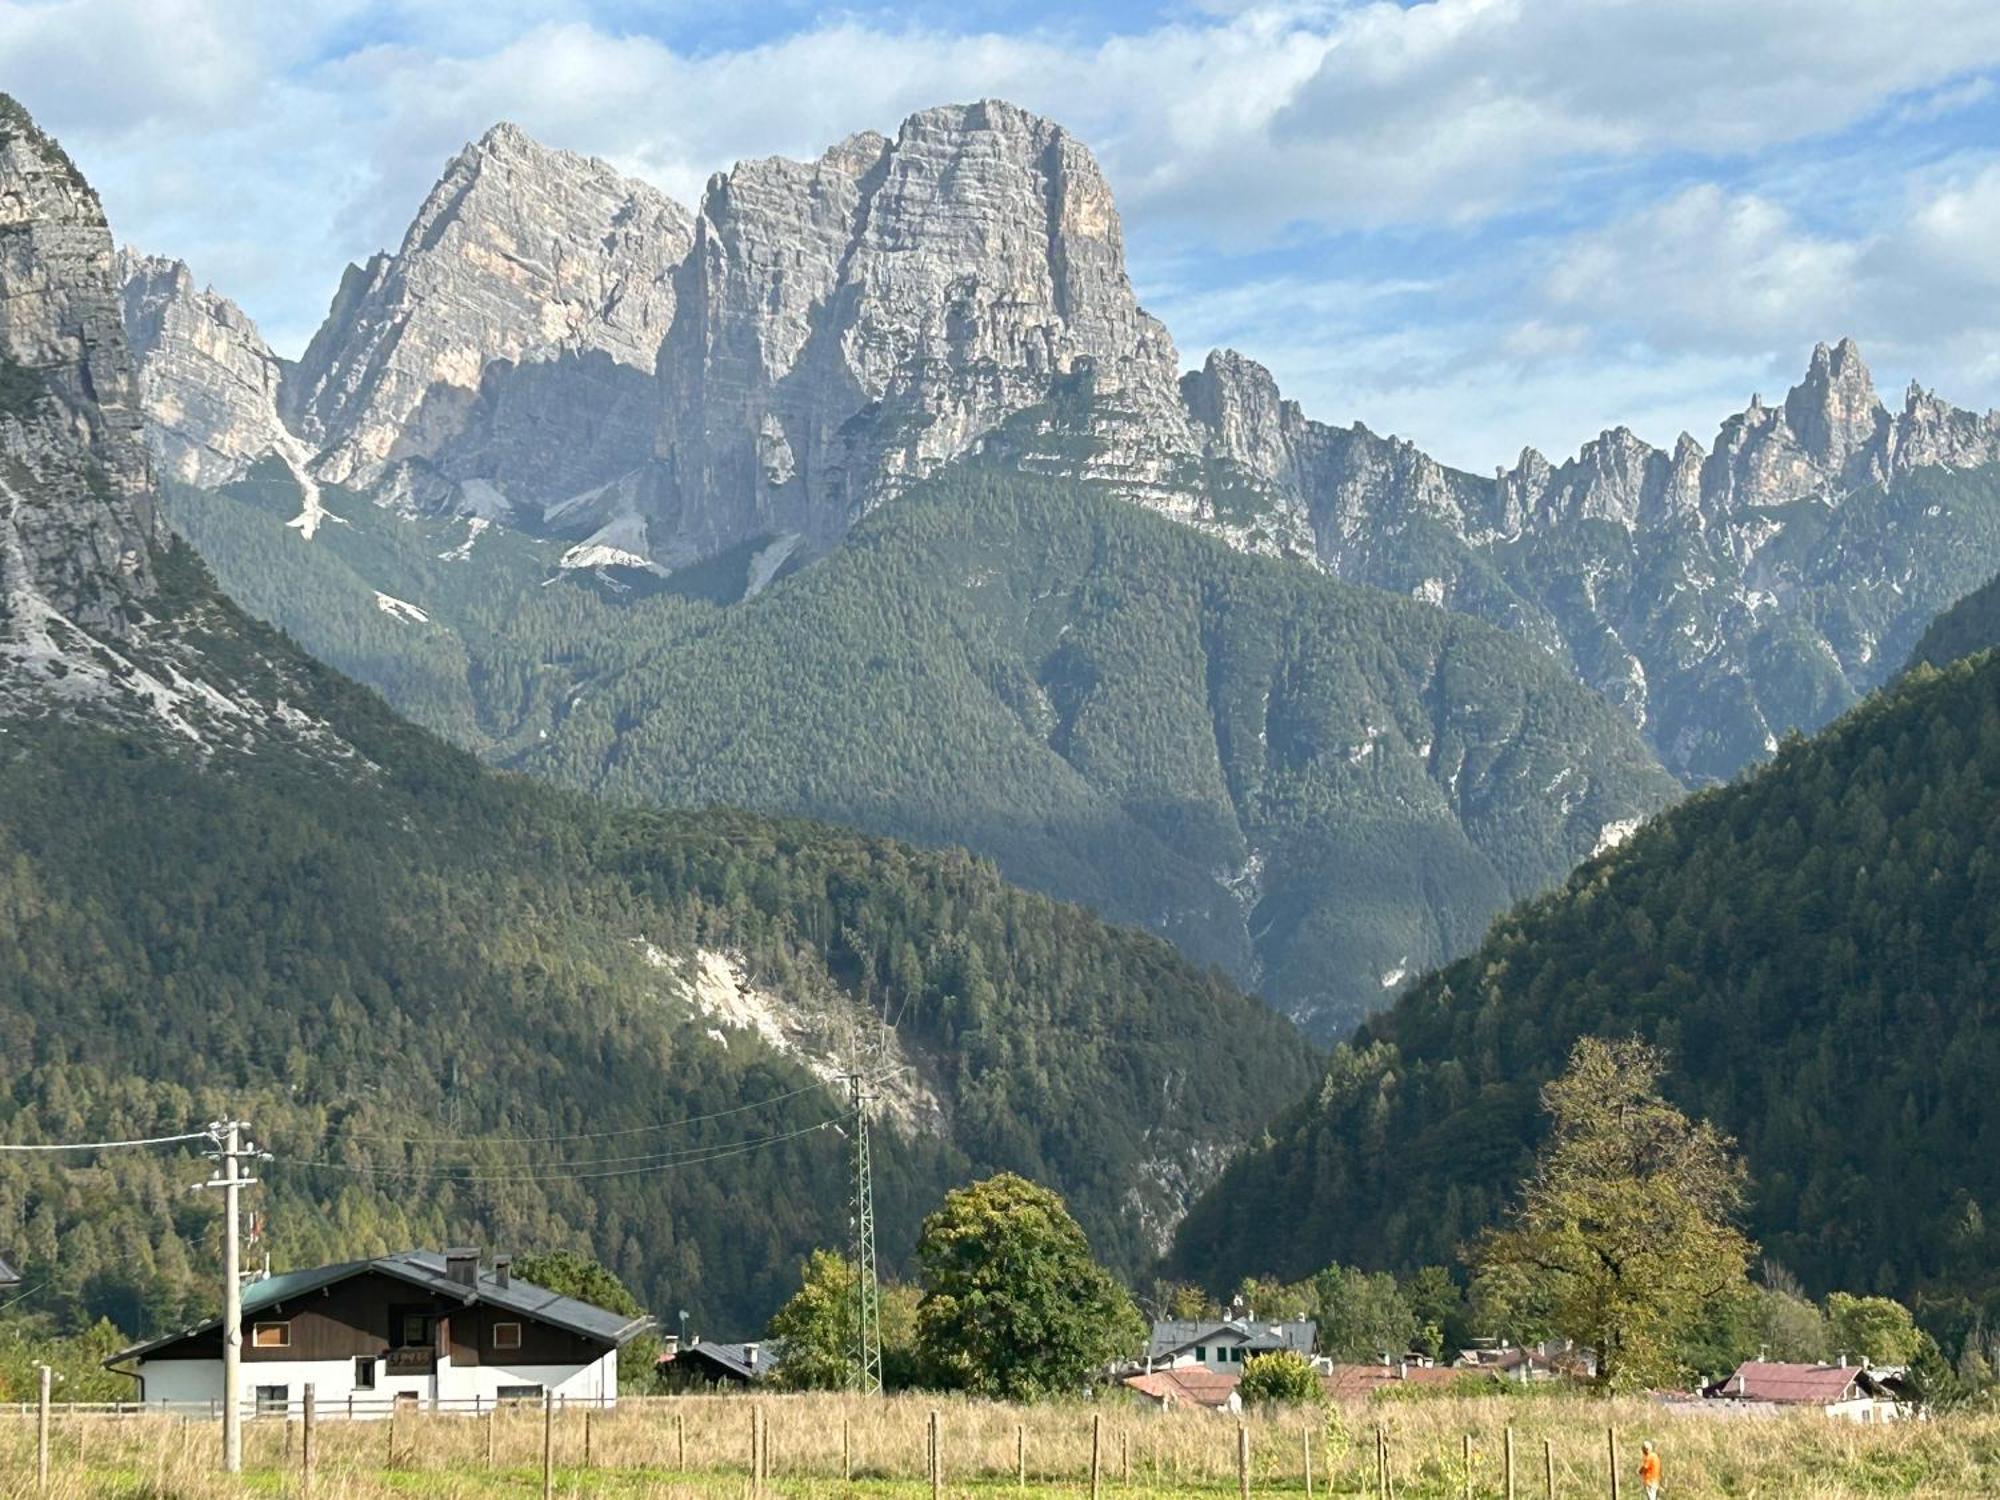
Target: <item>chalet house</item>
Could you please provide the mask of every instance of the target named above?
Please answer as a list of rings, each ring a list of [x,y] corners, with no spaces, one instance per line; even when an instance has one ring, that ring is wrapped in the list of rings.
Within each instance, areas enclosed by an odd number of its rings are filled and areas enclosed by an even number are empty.
[[[1746,1361],[1727,1379],[1703,1392],[1710,1399],[1752,1407],[1817,1408],[1830,1417],[1863,1423],[1884,1423],[1907,1415],[1908,1407],[1894,1383],[1866,1366],[1842,1363],[1831,1365]]]
[[[1248,1316],[1226,1320],[1163,1320],[1154,1323],[1146,1357],[1147,1371],[1190,1365],[1225,1374],[1241,1375],[1244,1361],[1258,1354],[1290,1349],[1311,1359],[1316,1340],[1316,1323],[1310,1320],[1260,1321]]]
[[[608,1405],[616,1399],[618,1350],[653,1324],[650,1316],[626,1317],[513,1278],[505,1256],[483,1270],[476,1249],[442,1253],[414,1251],[266,1277],[245,1287],[242,1297],[242,1390],[260,1416],[297,1412],[310,1382],[320,1410],[381,1417],[400,1404],[472,1411],[510,1400],[539,1401],[544,1395]],[[216,1402],[222,1391],[222,1321],[212,1320],[120,1352],[105,1364],[137,1378],[141,1403],[162,1405]]]
[[[686,1348],[679,1347],[677,1337],[669,1335],[665,1341],[666,1347],[656,1363],[661,1377],[678,1388],[745,1386],[763,1382],[772,1376],[783,1357],[784,1340],[734,1343],[693,1339]]]
[[[1148,1409],[1167,1411],[1176,1409],[1207,1410],[1240,1416],[1242,1404],[1238,1388],[1239,1376],[1214,1371],[1189,1363],[1125,1377],[1121,1383],[1133,1396],[1136,1403]]]

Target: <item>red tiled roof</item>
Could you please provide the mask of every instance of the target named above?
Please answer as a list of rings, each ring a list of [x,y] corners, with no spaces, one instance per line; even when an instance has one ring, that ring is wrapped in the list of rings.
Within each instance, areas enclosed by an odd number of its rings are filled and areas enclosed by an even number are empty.
[[[1336,1399],[1364,1399],[1383,1387],[1408,1384],[1419,1385],[1448,1385],[1468,1375],[1478,1375],[1477,1370],[1437,1366],[1411,1366],[1402,1372],[1395,1366],[1376,1364],[1343,1364],[1322,1375],[1322,1384],[1329,1396]]]
[[[1748,1400],[1778,1403],[1826,1405],[1858,1395],[1857,1384],[1865,1388],[1876,1384],[1861,1367],[1753,1361],[1745,1361],[1721,1388],[1725,1396]]]
[[[1209,1407],[1221,1407],[1226,1405],[1238,1382],[1238,1376],[1196,1367],[1176,1367],[1127,1377],[1123,1384],[1155,1400],[1164,1401],[1181,1401]]]

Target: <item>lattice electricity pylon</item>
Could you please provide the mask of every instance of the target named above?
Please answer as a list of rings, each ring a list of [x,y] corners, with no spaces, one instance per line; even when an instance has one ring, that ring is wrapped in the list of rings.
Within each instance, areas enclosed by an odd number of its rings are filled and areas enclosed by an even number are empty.
[[[858,1052],[849,1073],[854,1178],[851,1210],[855,1280],[856,1337],[852,1375],[854,1388],[864,1395],[881,1395],[883,1384],[875,1221],[872,1194],[872,1165],[868,1113],[869,1091]]]

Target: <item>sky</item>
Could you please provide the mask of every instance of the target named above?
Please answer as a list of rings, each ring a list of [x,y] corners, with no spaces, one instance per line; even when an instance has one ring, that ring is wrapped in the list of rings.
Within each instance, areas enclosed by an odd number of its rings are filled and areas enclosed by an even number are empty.
[[[1980,0],[1328,0],[1318,3],[858,3],[524,0],[0,0],[0,77],[97,185],[120,242],[178,258],[250,313],[279,352],[297,355],[322,317],[345,264],[394,245],[449,156],[503,117],[547,143],[602,156],[695,206],[708,175],[748,156],[813,156],[838,139],[939,103],[998,96],[1052,117],[1093,147],[1118,198],[1134,285],[1192,366],[1217,345],[1259,358],[1312,417],[1404,435],[1447,462],[1486,471],[1533,445],[1558,458],[1619,423],[1664,446],[1685,429],[1703,441],[1755,391],[1775,400],[1800,376],[1815,342],[1853,335],[1892,405],[1910,379],[1983,411],[2000,398],[2000,2]]]

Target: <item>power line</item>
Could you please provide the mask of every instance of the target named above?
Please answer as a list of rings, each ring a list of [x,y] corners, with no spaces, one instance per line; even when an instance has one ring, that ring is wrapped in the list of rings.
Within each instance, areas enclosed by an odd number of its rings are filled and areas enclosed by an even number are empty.
[[[407,1145],[471,1145],[558,1144],[576,1141],[611,1139],[669,1130],[748,1112],[826,1089],[826,1082],[816,1082],[738,1106],[661,1123],[613,1130],[562,1135],[461,1137],[457,1136],[400,1137],[385,1134],[339,1131],[340,1138],[348,1140]]]
[[[314,1170],[336,1171],[380,1181],[423,1181],[435,1184],[524,1184],[587,1181],[636,1175],[723,1160],[816,1133],[838,1123],[837,1116],[791,1130],[741,1141],[627,1158],[602,1158],[589,1161],[531,1164],[526,1171],[459,1175],[456,1169],[407,1168],[284,1157],[275,1158],[276,1164]],[[568,1170],[609,1166],[609,1170]],[[619,1162],[639,1162],[643,1165],[617,1166]]]
[[[0,1144],[0,1152],[35,1153],[144,1147],[200,1140],[213,1140],[209,1132],[200,1131],[152,1138],[45,1144]]]

